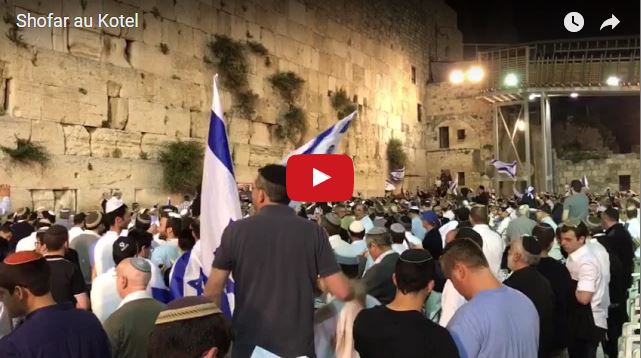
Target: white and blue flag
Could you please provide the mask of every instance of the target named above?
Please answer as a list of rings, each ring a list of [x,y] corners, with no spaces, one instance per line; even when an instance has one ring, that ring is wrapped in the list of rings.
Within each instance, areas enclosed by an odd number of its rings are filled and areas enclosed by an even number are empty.
[[[517,164],[516,160],[511,163],[507,163],[499,160],[493,159],[490,163],[496,168],[499,173],[503,173],[511,178],[515,178],[516,176]]]
[[[286,165],[289,158],[294,155],[305,154],[333,154],[338,146],[343,136],[348,129],[351,123],[357,114],[356,110],[349,115],[339,121],[302,146],[296,149],[286,156],[283,161],[283,165]]]
[[[206,281],[212,266],[215,250],[219,247],[223,231],[230,222],[241,219],[240,203],[226,131],[220,97],[218,92],[216,75],[213,82],[213,91],[212,110],[207,144],[205,149],[201,196],[200,239],[191,251],[184,254],[175,264],[170,288],[174,297],[202,295]],[[230,318],[234,308],[233,283],[231,277],[225,288],[221,306],[221,310]]]

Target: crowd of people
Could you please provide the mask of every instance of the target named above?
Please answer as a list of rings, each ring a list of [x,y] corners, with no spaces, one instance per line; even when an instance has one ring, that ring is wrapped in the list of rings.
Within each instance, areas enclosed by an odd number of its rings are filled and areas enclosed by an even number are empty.
[[[271,164],[259,170],[250,197],[242,202],[243,219],[229,223],[221,238],[202,297],[181,297],[174,292],[176,262],[187,257],[200,239],[199,197],[179,204],[142,208],[136,203],[127,206],[118,191],[104,196],[98,210],[78,213],[63,208],[54,214],[45,208],[10,210],[10,187],[0,185],[0,239],[0,297],[3,303],[0,318],[0,356],[130,357],[286,357],[595,357],[599,345],[609,358],[618,357],[617,341],[627,318],[628,289],[633,285],[634,259],[639,256],[639,199],[633,192],[590,194],[578,179],[571,183],[566,193],[537,193],[532,189],[504,198],[482,188],[451,193],[446,187],[376,198],[355,197],[340,203],[298,203],[294,208],[287,195],[285,167]],[[233,279],[234,308],[231,320],[219,309]]]

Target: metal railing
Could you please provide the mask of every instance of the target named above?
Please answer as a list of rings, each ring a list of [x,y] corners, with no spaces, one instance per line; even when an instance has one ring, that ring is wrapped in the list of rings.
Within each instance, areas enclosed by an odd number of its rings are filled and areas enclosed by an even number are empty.
[[[505,75],[509,73],[515,74],[519,80],[517,88],[540,87],[580,87],[603,86],[608,76],[617,76],[623,85],[639,85],[640,38],[636,37],[627,37],[596,38],[572,40],[542,41],[508,46],[500,44],[468,44],[464,46],[466,56],[474,57],[488,70],[485,84],[486,90],[500,90],[505,89],[503,82]]]

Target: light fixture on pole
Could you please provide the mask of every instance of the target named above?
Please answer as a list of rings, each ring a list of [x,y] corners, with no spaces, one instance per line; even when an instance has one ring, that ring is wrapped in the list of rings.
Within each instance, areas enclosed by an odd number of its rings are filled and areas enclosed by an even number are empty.
[[[532,101],[537,98],[540,98],[541,96],[541,94],[537,94],[533,93],[529,95],[529,100]]]
[[[523,120],[519,119],[516,123],[516,128],[520,131],[524,131],[525,129],[525,122]]]
[[[514,73],[509,73],[505,76],[504,81],[504,85],[507,87],[515,87],[518,85],[519,81],[519,80],[518,76]]]
[[[619,86],[620,82],[620,78],[619,78],[616,76],[609,76],[606,81],[606,84],[609,86]]]
[[[580,95],[578,93],[574,92],[573,91],[570,95],[571,98],[576,98]]]

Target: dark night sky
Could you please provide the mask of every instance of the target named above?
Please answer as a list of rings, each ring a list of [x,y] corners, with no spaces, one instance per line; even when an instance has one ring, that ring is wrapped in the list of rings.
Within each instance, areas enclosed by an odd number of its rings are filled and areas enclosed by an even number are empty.
[[[515,43],[545,40],[636,35],[640,35],[640,0],[511,0],[446,0],[447,4],[458,13],[458,26],[462,33],[465,43]],[[580,97],[576,99],[560,98],[553,100],[551,104],[553,120],[563,120],[569,116],[586,119],[586,113],[590,113],[590,118],[598,118],[600,122],[610,129],[616,138],[622,151],[629,151],[633,145],[639,145],[639,114],[640,105],[639,96],[617,96],[613,97]],[[562,24],[566,13],[576,11],[583,15],[585,22],[583,29],[576,33],[569,33]],[[601,23],[613,14],[621,21],[614,30],[607,28],[602,31],[599,30]]]
[[[458,25],[463,34],[465,43],[502,43],[527,42],[541,40],[610,36],[639,35],[640,31],[640,0],[585,0],[581,1],[573,0],[446,0],[447,4],[453,8],[458,14]],[[566,14],[572,11],[578,11],[583,15],[585,22],[584,28],[576,33],[570,33],[563,27],[563,20]],[[608,18],[613,14],[622,22],[613,30],[609,28],[600,31],[599,27],[604,20]]]

